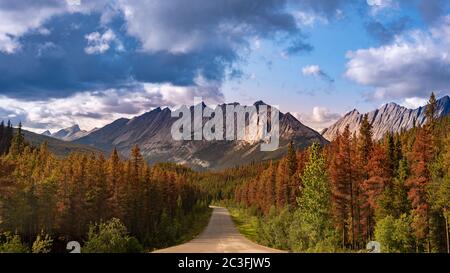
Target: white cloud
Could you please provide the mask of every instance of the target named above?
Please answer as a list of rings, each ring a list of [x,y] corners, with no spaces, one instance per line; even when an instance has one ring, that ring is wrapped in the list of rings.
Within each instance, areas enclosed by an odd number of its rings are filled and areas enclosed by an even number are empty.
[[[328,23],[328,22],[327,18],[311,12],[298,11],[294,13],[295,18],[300,26],[307,26],[311,27],[315,25],[316,23],[320,23],[324,24]]]
[[[259,50],[261,47],[261,41],[257,36],[255,39],[254,37],[252,49],[255,50]]]
[[[321,66],[315,65],[310,65],[302,68],[302,74],[305,76],[313,76],[318,77],[330,83],[334,83],[334,79],[332,78],[319,67]]]
[[[394,3],[394,1],[390,0],[366,0],[367,4],[372,7],[383,8],[391,7]]]
[[[403,102],[402,102],[399,104],[407,108],[414,109],[418,108],[427,104],[428,100],[429,99],[417,97],[413,97],[409,98],[405,98]]]
[[[306,76],[316,76],[320,75],[321,71],[320,67],[317,65],[311,65],[302,68],[302,74]]]
[[[428,97],[431,91],[436,91],[437,94],[450,92],[450,16],[447,16],[436,26],[427,31],[414,30],[396,38],[394,42],[388,45],[376,48],[361,49],[347,54],[348,61],[345,75],[356,82],[363,85],[373,87],[374,91],[369,97],[379,99],[395,99],[407,97]]]
[[[98,32],[94,32],[87,35],[85,37],[89,45],[85,48],[85,52],[88,54],[100,54],[105,52],[110,48],[110,44],[117,41],[116,35],[114,33],[111,29],[107,29],[102,35]]]
[[[7,9],[0,9],[0,51],[6,53],[11,54],[17,51],[21,46],[17,39],[19,37],[31,29],[37,29],[46,19],[59,12],[59,8],[50,6],[48,7],[44,6],[39,8],[35,7],[27,8],[26,7],[21,10]]]
[[[209,82],[198,76],[194,86],[175,86],[169,83],[156,84],[152,83],[139,84],[133,89],[110,89],[98,91],[85,91],[66,98],[57,98],[44,101],[26,101],[0,96],[0,119],[11,119],[16,122],[23,121],[24,127],[36,131],[41,131],[45,129],[55,130],[71,126],[75,123],[79,124],[82,129],[90,129],[97,127],[101,127],[114,120],[123,117],[130,118],[150,110],[154,107],[160,106],[175,107],[181,105],[192,105],[195,97],[201,97],[210,104],[217,104],[224,101],[217,82]]]
[[[293,113],[295,117],[306,125],[318,131],[328,127],[338,120],[342,116],[336,113],[332,113],[327,107],[314,106],[311,114]]]
[[[80,5],[74,5],[72,0],[63,1],[59,0],[25,1],[22,0],[8,1],[0,1],[0,52],[11,54],[14,53],[21,48],[18,38],[30,31],[36,30],[43,35],[48,35],[49,31],[45,29],[41,28],[42,24],[52,17],[58,15],[69,13],[80,12],[84,13],[96,10],[102,11],[102,9],[109,0],[82,1]]]
[[[377,16],[381,14],[386,16],[387,9],[398,8],[398,4],[396,0],[366,0],[367,5],[370,7],[370,14],[373,16]]]

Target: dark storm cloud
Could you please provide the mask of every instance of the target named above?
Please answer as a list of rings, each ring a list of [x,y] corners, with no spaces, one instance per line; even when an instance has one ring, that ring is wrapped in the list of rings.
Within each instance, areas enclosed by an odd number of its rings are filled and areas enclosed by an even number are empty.
[[[22,46],[13,53],[0,52],[0,93],[9,97],[31,100],[66,97],[83,90],[99,90],[109,88],[124,88],[137,82],[166,83],[181,86],[195,85],[198,75],[209,81],[221,82],[225,79],[227,70],[236,69],[235,64],[240,61],[239,51],[249,47],[248,39],[255,36],[270,39],[283,35],[287,52],[293,54],[313,50],[298,27],[293,15],[287,11],[288,0],[230,0],[212,1],[206,0],[184,1],[174,0],[150,3],[145,1],[123,1],[116,7],[116,11],[105,23],[99,8],[89,12],[79,13],[75,12],[52,15],[42,26],[48,33],[30,30],[16,40]],[[21,1],[2,2],[0,8],[14,10],[35,5],[36,9],[44,7],[61,8],[61,1],[29,1]],[[88,49],[87,35],[96,32],[97,41]],[[101,41],[102,35],[111,30],[114,34],[114,39]],[[134,15],[130,17],[121,12],[127,8],[133,9]],[[157,19],[154,25],[149,21],[152,17]],[[317,5],[313,3],[313,9],[318,9]],[[190,44],[192,36],[196,39]]]

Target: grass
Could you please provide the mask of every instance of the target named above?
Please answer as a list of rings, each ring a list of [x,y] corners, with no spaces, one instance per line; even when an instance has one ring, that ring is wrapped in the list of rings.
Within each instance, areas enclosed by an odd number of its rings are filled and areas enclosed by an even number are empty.
[[[187,242],[193,239],[197,236],[205,229],[209,222],[213,209],[211,208],[207,208],[204,213],[203,213],[197,216],[193,224],[186,234],[184,234],[180,239],[178,243],[178,244],[182,244]]]
[[[244,211],[244,210],[236,208],[228,207],[228,209],[232,218],[240,233],[244,235],[247,238],[252,241],[257,242],[257,229],[258,221],[256,216],[249,216],[249,214]]]

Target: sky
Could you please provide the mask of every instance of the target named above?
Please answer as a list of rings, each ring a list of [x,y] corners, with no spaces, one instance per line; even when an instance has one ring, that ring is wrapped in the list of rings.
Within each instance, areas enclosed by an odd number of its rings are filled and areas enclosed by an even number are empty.
[[[330,125],[347,112],[356,108],[361,112],[370,111],[388,102],[394,102],[412,109],[425,104],[432,90],[438,97],[450,94],[450,0],[188,0],[40,0],[0,0],[0,119],[23,123],[24,128],[38,132],[53,131],[76,124],[86,130],[103,126],[118,118],[137,116],[156,107],[175,107],[183,104],[192,105],[195,97],[201,97],[209,104],[237,102],[248,105],[260,100],[279,107],[281,112],[291,112],[301,121],[312,128],[320,130]]]

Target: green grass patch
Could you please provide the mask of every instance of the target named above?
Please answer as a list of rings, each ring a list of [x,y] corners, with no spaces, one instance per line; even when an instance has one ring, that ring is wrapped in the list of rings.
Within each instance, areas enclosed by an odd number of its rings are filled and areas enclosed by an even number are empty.
[[[240,233],[244,235],[247,238],[252,241],[257,242],[257,231],[258,221],[256,216],[250,216],[245,210],[236,208],[231,208],[229,207],[228,209],[233,220],[233,221],[236,225]]]

